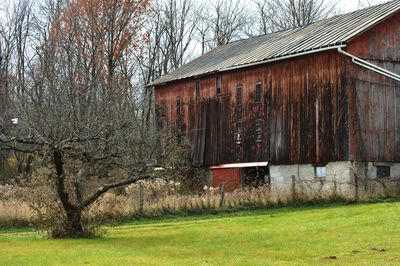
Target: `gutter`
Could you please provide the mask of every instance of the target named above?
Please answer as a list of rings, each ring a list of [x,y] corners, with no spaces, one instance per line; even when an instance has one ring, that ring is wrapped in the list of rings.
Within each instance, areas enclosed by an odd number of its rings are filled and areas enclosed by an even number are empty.
[[[383,68],[364,60],[357,57],[341,49],[341,47],[338,47],[338,52],[351,58],[353,63],[377,73],[389,78],[400,82],[400,75]]]
[[[223,72],[233,70],[250,67],[272,62],[279,61],[292,58],[301,56],[320,52],[330,50],[337,49],[341,49],[342,47],[346,47],[345,43],[340,45],[328,46],[311,50],[306,51],[288,55],[284,56],[277,57],[264,60],[248,64],[244,64],[230,67],[224,68],[218,71],[219,72]]]

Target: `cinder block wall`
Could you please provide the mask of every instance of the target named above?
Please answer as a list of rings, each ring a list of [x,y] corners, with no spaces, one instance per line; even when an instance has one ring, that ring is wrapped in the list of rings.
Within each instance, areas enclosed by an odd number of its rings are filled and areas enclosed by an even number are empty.
[[[376,163],[368,162],[366,163],[360,162],[341,161],[343,162],[331,162],[326,165],[326,173],[324,177],[317,177],[315,173],[315,169],[313,165],[309,164],[293,165],[270,165],[271,186],[276,189],[285,190],[293,190],[294,185],[296,191],[307,192],[307,191],[319,193],[333,193],[334,191],[338,194],[347,196],[372,195],[377,195],[400,194],[400,163]],[[377,165],[385,165],[390,166],[390,177],[386,178],[377,178]]]
[[[293,176],[295,181],[296,190],[304,191],[308,190],[316,192],[325,193],[333,192],[334,190],[338,193],[344,194],[351,193],[353,186],[353,176],[350,162],[345,161],[343,162],[331,162],[326,165],[326,175],[323,177],[316,177],[314,166],[310,164],[292,165],[270,165],[271,186],[277,189],[292,189],[293,183]]]

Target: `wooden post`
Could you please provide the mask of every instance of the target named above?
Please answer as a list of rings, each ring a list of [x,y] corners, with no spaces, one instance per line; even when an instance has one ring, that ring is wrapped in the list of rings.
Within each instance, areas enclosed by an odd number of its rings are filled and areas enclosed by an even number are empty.
[[[266,183],[268,187],[266,188],[268,188],[268,192],[271,193],[271,179],[270,175],[265,175]]]
[[[334,182],[333,186],[334,184],[333,191],[334,189],[333,193],[335,193],[332,195],[336,196],[337,194],[337,182],[335,178],[333,182]]]
[[[355,200],[358,200],[359,199],[358,190],[358,175],[356,174],[354,174],[354,178],[355,190]]]
[[[220,199],[219,206],[220,207],[222,208],[224,203],[225,187],[225,182],[226,184],[225,180],[221,185],[220,195]]]
[[[138,197],[139,205],[139,214],[142,215],[143,215],[144,211],[144,189],[143,185],[139,183],[138,187],[139,189]]]
[[[295,181],[296,183],[295,177],[296,176],[292,175],[292,184],[291,188],[292,200],[294,201],[296,198],[296,185]]]

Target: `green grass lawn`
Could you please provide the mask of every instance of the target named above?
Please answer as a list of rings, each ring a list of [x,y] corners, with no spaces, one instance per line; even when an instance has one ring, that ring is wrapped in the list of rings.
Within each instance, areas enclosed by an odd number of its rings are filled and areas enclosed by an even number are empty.
[[[313,264],[400,265],[400,202],[386,203],[292,209],[285,209],[270,211],[250,211],[212,216],[193,217],[169,220],[139,222],[107,229],[107,233],[103,237],[94,239],[60,240],[47,239],[27,230],[0,230],[0,265],[213,265],[295,265]]]

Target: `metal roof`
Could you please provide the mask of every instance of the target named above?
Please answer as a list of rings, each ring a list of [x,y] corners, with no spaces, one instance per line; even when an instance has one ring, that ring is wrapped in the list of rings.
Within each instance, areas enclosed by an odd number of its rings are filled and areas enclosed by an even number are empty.
[[[322,49],[333,49],[339,45],[345,44],[354,37],[397,12],[400,11],[400,0],[395,0],[379,5],[373,6],[369,8],[321,20],[307,26],[269,34],[233,42],[218,47],[177,69],[163,76],[149,84],[149,86],[156,85],[215,72],[227,70],[233,68],[239,68],[262,62],[281,60],[289,56],[315,52]]]

